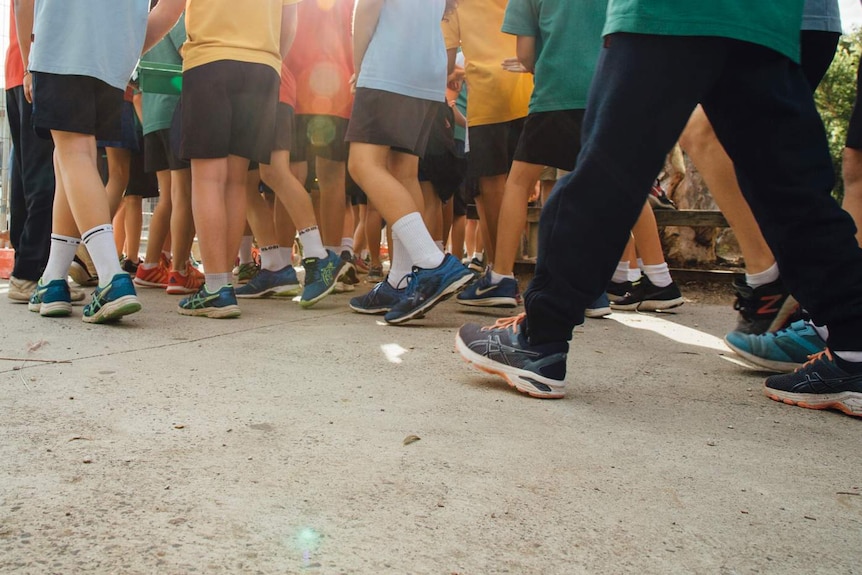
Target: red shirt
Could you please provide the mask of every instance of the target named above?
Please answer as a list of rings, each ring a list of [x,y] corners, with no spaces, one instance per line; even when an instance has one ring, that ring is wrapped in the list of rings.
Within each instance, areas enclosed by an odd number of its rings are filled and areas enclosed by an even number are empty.
[[[353,74],[352,19],[354,0],[331,0],[327,2],[307,1],[298,4],[298,27],[296,37],[287,58],[287,63],[296,80],[296,114],[329,115],[350,118],[352,102],[349,80]]]
[[[10,42],[6,53],[5,70],[5,89],[8,90],[23,85],[25,69],[20,50],[17,33],[16,21],[14,11],[14,3],[10,1]]]
[[[290,70],[287,63],[287,59],[285,59],[282,64],[281,75],[281,80],[279,98],[279,102],[289,105],[295,109],[297,102],[297,91],[296,80],[293,74]]]

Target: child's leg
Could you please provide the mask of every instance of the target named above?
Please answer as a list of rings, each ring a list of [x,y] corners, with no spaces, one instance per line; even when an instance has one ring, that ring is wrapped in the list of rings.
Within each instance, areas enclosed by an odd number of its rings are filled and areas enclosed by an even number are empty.
[[[433,184],[429,181],[421,181],[420,186],[423,197],[423,219],[429,232],[434,240],[442,250],[443,227],[442,214],[442,202],[435,189]]]
[[[370,267],[382,268],[382,264],[380,256],[382,222],[382,218],[379,212],[370,200],[367,206],[365,220],[366,234],[370,259]]]
[[[65,188],[60,172],[56,149],[54,155],[54,168],[57,175],[53,206],[51,244],[47,263],[41,277],[41,281],[44,285],[53,280],[65,279],[76,251],[80,243],[80,235],[69,205]]]
[[[341,243],[345,212],[345,195],[346,175],[344,162],[334,161],[320,157],[316,157],[316,174],[318,179],[320,194],[320,222],[324,245],[337,253]],[[299,223],[296,225],[302,229]]]
[[[127,258],[134,263],[139,262],[139,257],[142,229],[142,196],[130,195],[124,198],[125,212],[125,242]],[[159,243],[157,248],[160,252],[161,243]]]
[[[122,202],[124,193],[129,184],[130,176],[131,154],[129,149],[107,147],[106,150],[108,169],[108,181],[105,187],[108,199],[110,211],[112,215],[116,214]]]
[[[172,270],[181,272],[186,271],[195,233],[195,228],[192,214],[191,195],[191,169],[186,169],[171,171],[171,202],[172,208],[170,226],[172,261]]]
[[[161,254],[167,237],[171,230],[172,204],[171,199],[172,191],[171,172],[167,170],[157,172],[159,191],[159,198],[150,220],[146,253],[144,265],[155,265],[159,263]]]
[[[292,264],[294,260],[294,255],[293,250],[296,238],[297,229],[285,207],[280,201],[276,200],[274,206],[274,222],[277,242],[281,249],[283,258],[287,264]]]
[[[527,204],[543,166],[528,163],[520,161],[514,161],[507,179],[499,216],[494,264],[494,272],[504,276],[513,276],[515,259],[519,248],[522,234],[527,222]]]
[[[118,257],[122,258],[126,252],[126,234],[125,217],[126,207],[125,203],[121,201],[117,210],[113,215],[112,223],[114,230],[114,234],[115,246]]]

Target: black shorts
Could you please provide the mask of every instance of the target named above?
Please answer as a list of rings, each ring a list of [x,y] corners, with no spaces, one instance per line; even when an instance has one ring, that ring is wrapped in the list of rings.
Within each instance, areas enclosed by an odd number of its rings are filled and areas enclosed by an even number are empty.
[[[122,106],[120,121],[121,131],[121,138],[114,140],[108,140],[97,138],[97,147],[123,149],[133,152],[141,151],[143,147],[142,135],[140,125],[138,121],[133,103],[124,100]]]
[[[280,80],[277,72],[267,65],[226,60],[221,60],[193,68],[183,73],[182,112],[182,139],[179,157],[186,159],[205,159],[222,158],[232,155],[264,163],[269,162],[275,139],[275,128]]]
[[[124,196],[139,196],[144,198],[159,197],[159,189],[157,177],[155,173],[145,171],[145,151],[132,151],[130,162],[129,181]]]
[[[580,148],[581,129],[585,111],[581,109],[534,113],[527,116],[514,156],[514,160],[537,165],[548,166],[569,171],[573,171]]]
[[[351,118],[345,139],[349,142],[364,143],[389,147],[393,150],[422,157],[425,153],[436,116],[436,107],[443,104],[376,89],[360,88],[356,90]]]
[[[294,111],[293,107],[280,101],[277,106],[276,115],[276,121],[275,142],[273,147],[273,151],[291,151],[294,142],[296,128]]]
[[[173,151],[171,144],[170,129],[166,129],[168,128],[149,133],[144,136],[144,142],[145,172],[152,173],[167,170],[181,170],[190,168],[189,163],[179,158]]]
[[[468,170],[468,174],[475,178],[492,177],[508,174],[523,129],[525,118],[520,118],[511,121],[500,123],[470,127],[468,131],[470,147]]]
[[[101,140],[117,141],[122,139],[121,116],[125,92],[93,77],[76,75],[62,75],[39,72],[33,72],[33,105],[32,120],[34,128],[40,137],[49,138],[52,130],[92,135]]]
[[[291,162],[298,162],[309,161],[318,156],[336,162],[346,162],[348,154],[348,145],[345,140],[349,120],[337,116],[319,115],[296,115],[294,137],[291,152]]]

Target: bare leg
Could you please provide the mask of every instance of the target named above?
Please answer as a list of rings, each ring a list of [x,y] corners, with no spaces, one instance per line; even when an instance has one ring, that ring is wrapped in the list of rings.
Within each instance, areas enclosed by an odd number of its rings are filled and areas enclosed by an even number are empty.
[[[186,272],[195,233],[195,227],[192,214],[191,193],[191,169],[171,171],[171,198],[172,208],[170,225],[172,242],[171,246],[172,258],[172,270]]]
[[[632,231],[633,236],[638,255],[645,265],[657,265],[665,263],[663,251],[654,214],[648,202],[646,202],[642,210],[641,215],[638,219]]]
[[[507,179],[506,173],[498,176],[480,178],[479,183],[481,193],[480,195],[483,213],[480,211],[480,219],[484,219],[487,232],[485,238],[485,249],[487,256],[486,264],[496,264],[496,250],[499,218]]]
[[[423,215],[423,219],[428,230],[435,242],[443,240],[443,224],[442,203],[430,181],[420,182],[420,188],[422,192],[424,206]]]
[[[850,148],[844,148],[843,158],[844,197],[842,206],[853,218],[857,228],[856,239],[862,247],[862,150]]]
[[[319,221],[324,245],[337,248],[341,245],[341,241],[344,224],[345,210],[345,195],[346,175],[344,162],[337,162],[318,157],[316,161],[316,172],[319,184],[320,194],[320,205],[321,217]],[[301,228],[302,224],[296,223]]]
[[[124,198],[123,202],[125,206],[125,242],[127,258],[133,262],[137,263],[140,259],[139,255],[142,231],[142,196],[130,195]],[[157,244],[159,251],[162,244]]]
[[[498,222],[497,241],[495,252],[494,271],[502,275],[513,275],[515,259],[520,245],[522,234],[527,222],[527,208],[528,202],[543,167],[538,165],[515,161],[512,166],[506,184]]]
[[[119,208],[122,201],[124,192],[128,186],[130,175],[131,152],[129,150],[117,148],[106,148],[106,152],[108,167],[108,180],[107,184],[104,188],[107,194],[109,204],[110,214],[115,215]]]
[[[171,230],[172,204],[171,199],[172,192],[171,171],[166,170],[157,172],[157,176],[159,184],[159,198],[150,221],[147,246],[144,263],[149,264],[154,264],[158,263],[168,235]]]

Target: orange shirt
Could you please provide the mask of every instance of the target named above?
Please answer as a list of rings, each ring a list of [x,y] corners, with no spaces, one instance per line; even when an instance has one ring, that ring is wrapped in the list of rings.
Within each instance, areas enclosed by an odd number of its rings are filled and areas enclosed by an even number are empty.
[[[352,19],[354,0],[305,0],[298,5],[298,30],[287,60],[288,67],[294,74],[296,81],[296,114],[327,115],[350,118],[352,103],[349,81],[353,74]]]
[[[24,73],[25,71],[17,35],[17,30],[14,9],[14,3],[10,2],[10,40],[6,55],[5,68],[5,89],[8,90],[23,85]]]
[[[281,74],[281,80],[279,98],[280,103],[288,104],[295,109],[296,107],[296,81],[294,76],[287,64],[286,58],[282,63]]]

